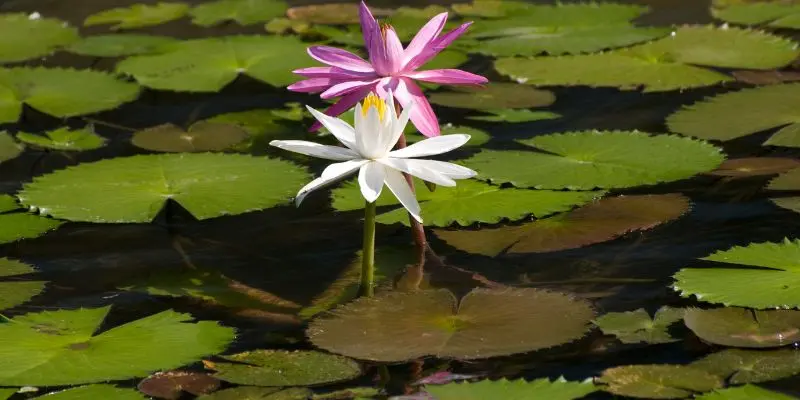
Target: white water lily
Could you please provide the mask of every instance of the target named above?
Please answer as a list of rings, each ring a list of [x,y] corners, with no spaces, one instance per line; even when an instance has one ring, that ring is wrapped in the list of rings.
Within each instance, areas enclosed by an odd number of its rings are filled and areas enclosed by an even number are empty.
[[[340,119],[326,115],[312,108],[307,107],[317,120],[346,147],[339,147],[298,140],[274,140],[269,144],[283,149],[303,154],[341,162],[329,165],[320,176],[301,189],[295,199],[298,205],[310,192],[335,182],[358,170],[360,191],[367,202],[372,203],[377,200],[385,184],[414,218],[421,223],[420,207],[401,171],[441,186],[456,186],[454,179],[464,179],[474,177],[476,172],[468,168],[451,163],[416,158],[444,153],[460,147],[471,138],[465,134],[452,134],[428,138],[402,149],[392,151],[409,120],[410,107],[406,107],[399,117],[395,114],[392,94],[387,96],[387,103],[371,93],[362,104],[356,104],[354,127]]]

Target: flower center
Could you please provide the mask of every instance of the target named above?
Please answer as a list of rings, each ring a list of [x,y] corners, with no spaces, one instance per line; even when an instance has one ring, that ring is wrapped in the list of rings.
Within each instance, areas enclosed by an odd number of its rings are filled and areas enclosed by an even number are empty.
[[[382,36],[385,42],[387,31],[390,29],[394,29],[391,25],[387,23],[381,22],[380,24],[380,28]]]
[[[364,100],[362,104],[362,112],[363,116],[367,116],[370,109],[373,107],[375,108],[379,116],[379,120],[383,121],[384,116],[386,111],[386,103],[378,96],[371,92]]]

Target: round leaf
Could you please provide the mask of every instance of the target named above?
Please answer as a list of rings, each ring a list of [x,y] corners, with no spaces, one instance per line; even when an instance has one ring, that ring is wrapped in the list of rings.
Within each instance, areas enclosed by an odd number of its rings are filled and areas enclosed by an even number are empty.
[[[543,120],[555,119],[560,117],[560,115],[551,112],[541,111],[535,111],[524,109],[520,110],[508,109],[497,109],[493,110],[485,110],[494,115],[472,116],[468,116],[467,119],[473,120],[493,122],[514,123],[529,122]]]
[[[0,14],[0,62],[5,63],[22,61],[47,55],[51,53],[60,47],[65,46],[79,39],[78,30],[59,19],[43,18],[35,18],[23,13],[15,13],[13,14]]]
[[[302,386],[323,384],[349,380],[361,376],[361,369],[358,363],[345,357],[314,351],[255,350],[230,356],[221,357],[235,363],[213,362],[211,368],[217,372],[214,376],[219,379],[229,382],[242,385],[271,386]]]
[[[46,233],[59,227],[63,222],[48,218],[41,217],[27,212],[22,212],[16,201],[10,196],[4,195],[0,195],[0,244],[13,242],[18,240],[38,237]]]
[[[329,4],[317,4],[293,7],[287,10],[287,15],[290,19],[304,21],[313,24],[344,25],[359,23],[359,8],[357,3],[331,3]],[[379,18],[388,14],[391,10],[375,8],[371,8],[373,15]]]
[[[618,312],[608,313],[598,318],[593,322],[607,335],[614,335],[623,343],[639,343],[644,342],[653,344],[674,342],[680,339],[673,339],[668,332],[668,327],[683,318],[684,310],[664,306],[656,312],[653,318],[643,309],[627,312]]]
[[[109,35],[98,35],[86,37],[71,45],[67,50],[73,53],[89,56],[100,57],[116,57],[132,55],[145,54],[156,52],[160,47],[176,43],[180,39],[164,36],[160,36],[137,34],[113,34]]]
[[[17,133],[17,139],[24,143],[49,149],[68,151],[81,151],[97,149],[103,147],[106,143],[106,139],[101,136],[97,135],[91,127],[73,130],[68,127],[63,127],[54,130],[48,131],[43,135],[23,132]]]
[[[164,152],[199,152],[225,150],[243,141],[249,137],[248,133],[243,129],[234,125],[228,124],[201,121],[194,124],[186,131],[173,124],[164,124],[136,132],[131,140],[135,146],[149,150]]]
[[[147,399],[143,395],[132,389],[120,388],[111,385],[103,384],[95,384],[68,389],[48,394],[43,396],[37,397],[34,399],[49,400],[74,400],[97,399],[130,400],[143,400]]]
[[[763,351],[728,349],[710,355],[691,364],[691,366],[703,369],[715,375],[726,378],[733,385],[771,381],[786,378],[800,373],[800,353],[793,349],[787,349],[771,351]]]
[[[731,177],[744,177],[768,175],[783,173],[795,168],[800,167],[800,160],[792,158],[770,157],[752,157],[748,158],[740,158],[727,160],[721,164],[719,168],[708,173],[711,175]]]
[[[249,386],[240,386],[219,391],[211,394],[198,397],[197,400],[304,400],[309,398],[313,393],[308,388],[290,388],[282,390],[276,388]]]
[[[607,369],[596,379],[597,383],[603,384],[602,389],[617,395],[639,398],[652,399],[682,399],[690,396],[694,393],[709,391],[723,386],[722,379],[699,368],[676,365],[631,365]]]
[[[255,23],[268,21],[274,18],[282,17],[286,14],[287,6],[283,0],[262,0],[258,1],[248,0],[219,0],[203,3],[193,8],[189,13],[192,18],[192,23],[202,26],[207,27],[229,20],[235,21],[242,25],[250,25]]]
[[[529,86],[510,83],[490,83],[484,87],[460,89],[456,91],[431,93],[429,100],[431,103],[449,107],[482,110],[487,110],[507,108],[528,108],[548,106],[556,100],[552,92],[535,89]]]
[[[448,123],[441,126],[441,135],[454,134],[466,134],[470,135],[470,140],[462,147],[469,148],[480,147],[491,140],[491,136],[485,131],[477,128],[466,126],[455,125]],[[426,139],[426,137],[416,132],[416,134],[408,132],[405,132],[407,144],[411,144]]]
[[[88,26],[108,24],[116,24],[110,28],[115,30],[137,28],[157,25],[181,18],[188,12],[189,6],[184,3],[176,3],[162,2],[154,5],[142,4],[134,4],[128,7],[115,8],[90,15],[84,21],[84,26]]]
[[[212,392],[218,389],[220,385],[220,381],[207,374],[183,371],[167,371],[154,374],[141,381],[136,387],[140,391],[150,396],[160,398],[171,400],[176,400],[180,398],[184,392],[199,396]]]
[[[2,131],[0,134],[0,163],[13,159],[20,155],[24,151],[24,146],[16,142],[11,135],[6,132]]]
[[[708,310],[693,308],[687,310],[684,317],[685,324],[699,337],[709,342],[734,347],[748,347],[752,348],[775,347],[786,345],[800,340],[800,311],[781,310],[758,311],[741,308],[721,308]]]
[[[698,400],[749,400],[753,399],[766,400],[796,400],[796,398],[791,396],[761,388],[753,385],[746,385],[739,387],[734,387],[716,390],[713,392],[704,394],[695,398]]]
[[[598,390],[590,381],[580,382],[569,382],[562,378],[552,381],[546,378],[528,382],[524,380],[511,381],[504,379],[494,381],[486,380],[475,382],[449,383],[444,385],[426,386],[425,390],[433,395],[439,400],[474,400],[495,398],[500,399],[530,399],[569,400],[578,399]]]
[[[716,18],[730,23],[748,25],[765,25],[776,28],[787,28],[800,29],[800,5],[794,4],[786,4],[779,2],[764,2],[762,3],[740,4],[734,4],[720,8],[712,8],[712,15]]]
[[[38,294],[44,289],[46,282],[40,281],[23,281],[16,279],[5,281],[4,278],[27,274],[36,272],[32,266],[18,261],[6,258],[0,258],[0,279],[4,279],[0,283],[0,310],[11,308],[26,302]]]

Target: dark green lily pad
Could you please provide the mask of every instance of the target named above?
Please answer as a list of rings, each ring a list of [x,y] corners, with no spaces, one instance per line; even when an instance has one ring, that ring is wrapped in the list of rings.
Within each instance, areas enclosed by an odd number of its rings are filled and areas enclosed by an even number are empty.
[[[100,57],[115,57],[145,54],[157,52],[160,47],[178,42],[179,39],[171,37],[140,34],[112,34],[108,35],[98,35],[86,37],[68,47],[67,50],[73,53],[82,55]]]
[[[699,337],[709,342],[734,347],[760,348],[784,346],[800,340],[800,311],[788,310],[772,310],[760,311],[741,308],[727,308],[707,309],[690,308],[686,312],[684,318],[685,324]]]
[[[24,146],[15,141],[11,135],[4,131],[0,132],[0,163],[13,159],[20,155],[24,150]]]
[[[218,389],[220,385],[220,381],[213,377],[207,374],[187,371],[168,371],[156,373],[142,380],[137,386],[138,390],[152,397],[170,400],[178,400],[184,393],[189,393],[193,395],[200,396],[214,391]]]
[[[274,18],[264,25],[264,29],[268,32],[274,34],[290,34],[294,33],[299,34],[304,34],[311,31],[312,25],[306,22],[302,21],[291,20],[287,18]]]
[[[43,291],[47,282],[41,281],[22,281],[13,279],[6,281],[0,281],[0,310],[11,308],[24,303]],[[21,262],[6,258],[0,258],[0,279],[37,272],[32,266]]]
[[[507,226],[491,229],[483,229],[476,231],[435,230],[437,236],[452,246],[464,251],[494,257],[504,253],[516,254],[549,252],[570,249],[610,240],[631,232],[650,229],[661,224],[678,218],[688,211],[690,207],[689,199],[679,194],[668,194],[664,195],[645,195],[623,196],[603,199],[570,212],[516,226]]]
[[[800,353],[793,349],[786,349],[770,351],[764,351],[729,349],[714,353],[692,363],[691,366],[703,369],[711,373],[726,379],[733,385],[771,381],[786,378],[800,373]]]
[[[215,377],[228,382],[243,385],[268,386],[297,386],[318,385],[349,380],[361,376],[361,368],[358,363],[350,359],[336,355],[313,351],[256,350],[229,356],[221,356],[225,359],[234,363],[216,362],[205,364],[216,371]]]
[[[491,0],[474,0],[470,3],[453,3],[452,8],[455,13],[463,17],[494,18],[498,18],[509,17],[522,14],[529,14],[529,11],[535,7],[532,3],[519,1]]]
[[[746,25],[763,25],[774,28],[781,28],[800,29],[800,5],[789,2],[765,2],[738,4],[734,4],[719,8],[715,7],[711,9],[712,15],[716,18],[730,23]]]
[[[6,400],[12,396],[17,392],[17,389],[13,388],[0,388],[0,400]]]
[[[133,389],[121,388],[112,385],[104,384],[95,384],[73,388],[47,394],[43,396],[37,397],[34,399],[51,400],[81,400],[92,399],[125,400],[146,400],[145,396]]]
[[[459,302],[449,290],[430,290],[405,293],[399,292],[386,292],[371,298],[361,298],[333,310],[324,317],[312,321],[307,331],[308,338],[318,347],[355,358],[385,362],[403,361],[431,355],[443,358],[476,359],[531,351],[551,347],[575,340],[586,334],[593,312],[588,303],[564,294],[535,289],[509,289],[474,289]]]
[[[696,394],[723,387],[723,382],[721,378],[702,369],[678,365],[629,365],[607,369],[595,381],[601,389],[622,396],[650,399],[682,399]]]
[[[327,4],[316,4],[292,7],[286,13],[290,19],[304,21],[313,24],[344,25],[359,24],[359,8],[357,3],[329,3]],[[378,18],[391,14],[391,10],[376,8],[371,8],[373,15]]]
[[[429,385],[424,388],[439,400],[474,400],[495,398],[500,399],[530,399],[569,400],[578,399],[598,390],[590,381],[578,382],[569,382],[562,377],[553,381],[546,378],[534,380],[529,382],[521,379],[512,381],[504,379],[494,381],[486,380],[471,382],[451,383],[443,385]]]
[[[62,47],[70,44],[79,38],[77,29],[58,19],[34,17],[24,13],[0,14],[0,62],[5,63],[22,61],[47,55]]]
[[[59,227],[63,222],[29,213],[22,211],[15,199],[7,195],[0,195],[0,244],[12,242],[23,239],[35,238]]]
[[[161,2],[154,5],[144,4],[134,4],[128,7],[124,7],[116,8],[104,11],[88,16],[84,21],[84,26],[88,26],[110,24],[116,24],[110,28],[116,30],[138,28],[157,25],[181,18],[189,11],[189,7],[187,3],[169,2]]]
[[[192,23],[206,27],[212,26],[222,22],[231,20],[243,25],[250,25],[261,22],[265,22],[285,15],[287,8],[286,2],[279,0],[262,0],[258,1],[248,0],[219,0],[202,3],[188,12],[192,18]]]
[[[342,400],[347,399],[362,400],[373,399],[377,396],[379,396],[384,393],[381,389],[369,387],[355,387],[323,393],[316,393],[312,395],[311,400]]]
[[[454,134],[466,134],[470,135],[470,140],[462,147],[471,148],[480,147],[491,140],[491,136],[486,131],[472,127],[455,125],[448,123],[441,126],[441,135]],[[406,132],[406,138],[408,145],[425,139],[426,137],[416,132],[414,133]]]
[[[669,326],[682,319],[684,313],[683,309],[664,306],[658,310],[652,318],[644,309],[627,312],[620,312],[608,313],[598,318],[593,322],[607,335],[614,335],[623,343],[639,343],[643,342],[653,344],[673,342],[679,340],[671,336],[668,331]]]
[[[203,121],[199,121],[185,130],[173,124],[163,124],[136,132],[132,138],[132,142],[135,146],[152,151],[167,152],[200,152],[225,150],[249,138],[247,131],[235,125]]]
[[[109,313],[110,307],[92,309],[65,310],[27,314],[15,317],[10,323],[0,324],[0,335],[6,339],[0,345],[4,357],[0,361],[0,386],[57,386],[125,379],[148,375],[151,371],[175,368],[197,360],[202,357],[222,351],[234,338],[234,329],[222,327],[213,322],[186,323],[192,319],[188,314],[166,311],[116,327],[93,336]]]
[[[93,127],[90,126],[79,129],[70,129],[68,126],[45,132],[44,135],[24,132],[18,133],[16,137],[20,141],[27,144],[44,148],[63,151],[84,151],[97,149],[103,147],[106,143],[106,139],[95,133]]]
[[[222,390],[211,394],[198,397],[197,400],[307,400],[312,394],[311,390],[306,388],[290,388],[282,390],[278,388],[247,386],[241,386],[233,388]]]
[[[75,221],[115,223],[128,222],[149,222],[158,214],[168,199],[176,201],[199,220],[225,215],[238,214],[276,206],[287,202],[310,176],[302,168],[285,161],[235,154],[183,153],[164,155],[144,155],[103,160],[79,165],[35,178],[33,182],[26,184],[18,196],[23,205],[37,209],[40,214]]]
[[[449,107],[482,110],[487,110],[509,108],[523,108],[544,107],[552,104],[555,100],[555,96],[552,92],[535,89],[529,86],[511,83],[491,83],[485,86],[474,88],[466,88],[452,87],[456,91],[432,93],[429,98],[431,103]]]
[[[753,399],[766,400],[796,400],[795,397],[772,391],[753,385],[746,385],[739,387],[735,387],[715,390],[714,392],[707,393],[696,397],[697,400],[749,400]]]
[[[769,190],[800,190],[800,168],[796,168],[782,174],[771,181],[767,188]],[[797,212],[800,212],[800,197],[784,197],[780,198],[774,198],[770,200],[778,206]]]
[[[717,169],[708,173],[711,175],[731,177],[735,178],[744,177],[770,175],[783,173],[795,168],[800,167],[800,160],[792,158],[774,157],[747,157],[727,160],[720,165]]]
[[[490,115],[474,116],[468,116],[467,119],[474,120],[492,122],[515,123],[530,122],[534,121],[556,119],[561,116],[558,114],[546,111],[538,111],[523,109],[519,110],[509,109],[502,109],[500,110],[484,110],[487,112],[492,114]]]

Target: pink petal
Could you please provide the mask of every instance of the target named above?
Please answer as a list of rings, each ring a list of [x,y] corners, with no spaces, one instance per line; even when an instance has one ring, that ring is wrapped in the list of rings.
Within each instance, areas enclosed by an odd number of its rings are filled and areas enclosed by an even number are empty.
[[[328,99],[341,96],[346,95],[363,87],[366,86],[374,87],[378,80],[368,80],[366,81],[354,80],[344,82],[336,83],[324,92],[319,96],[324,99]]]
[[[343,97],[336,103],[327,109],[324,113],[330,116],[337,116],[345,111],[349,110],[351,108],[368,94],[374,88],[370,86],[365,86]],[[321,126],[320,122],[315,122],[308,131],[317,131]]]
[[[376,20],[364,1],[361,1],[359,8],[359,13],[360,23],[364,40],[365,46],[370,54],[370,58],[372,58],[372,48],[380,39],[380,28]]]
[[[404,108],[413,104],[410,114],[410,119],[418,130],[427,137],[440,136],[440,130],[437,118],[430,105],[419,87],[410,79],[405,77],[400,79],[394,92],[395,97],[401,104]]]
[[[336,67],[309,67],[295,70],[292,72],[307,78],[340,78],[345,79],[352,78],[361,79],[375,77],[375,73],[359,72],[351,71]]]
[[[385,52],[387,60],[387,66],[390,70],[388,75],[396,73],[400,71],[404,62],[404,50],[401,42],[394,29],[392,28],[387,28],[385,38],[384,37],[386,49]]]
[[[410,71],[415,70],[437,55],[459,37],[468,29],[472,22],[468,22],[442,36],[437,38],[431,42],[420,53],[420,54],[410,60],[405,66],[405,70]]]
[[[488,79],[482,76],[457,69],[438,69],[436,70],[419,71],[406,74],[405,76],[418,80],[435,83],[445,84],[468,85],[475,85],[487,83]]]
[[[448,15],[446,11],[435,16],[424,25],[415,36],[405,50],[403,65],[407,64],[412,59],[420,54],[429,43],[433,41],[441,32],[446,23]]]
[[[329,65],[351,71],[358,72],[375,72],[370,64],[358,56],[345,50],[328,46],[313,46],[308,48],[308,54],[316,60]]]
[[[382,99],[386,100],[388,95],[390,91],[394,91],[398,84],[400,78],[392,77],[385,77],[380,80],[376,85],[375,89],[375,93]]]
[[[328,78],[311,78],[313,79],[308,79],[297,82],[287,87],[288,90],[297,92],[310,93],[316,93],[321,92],[326,90],[330,87],[342,81]]]

